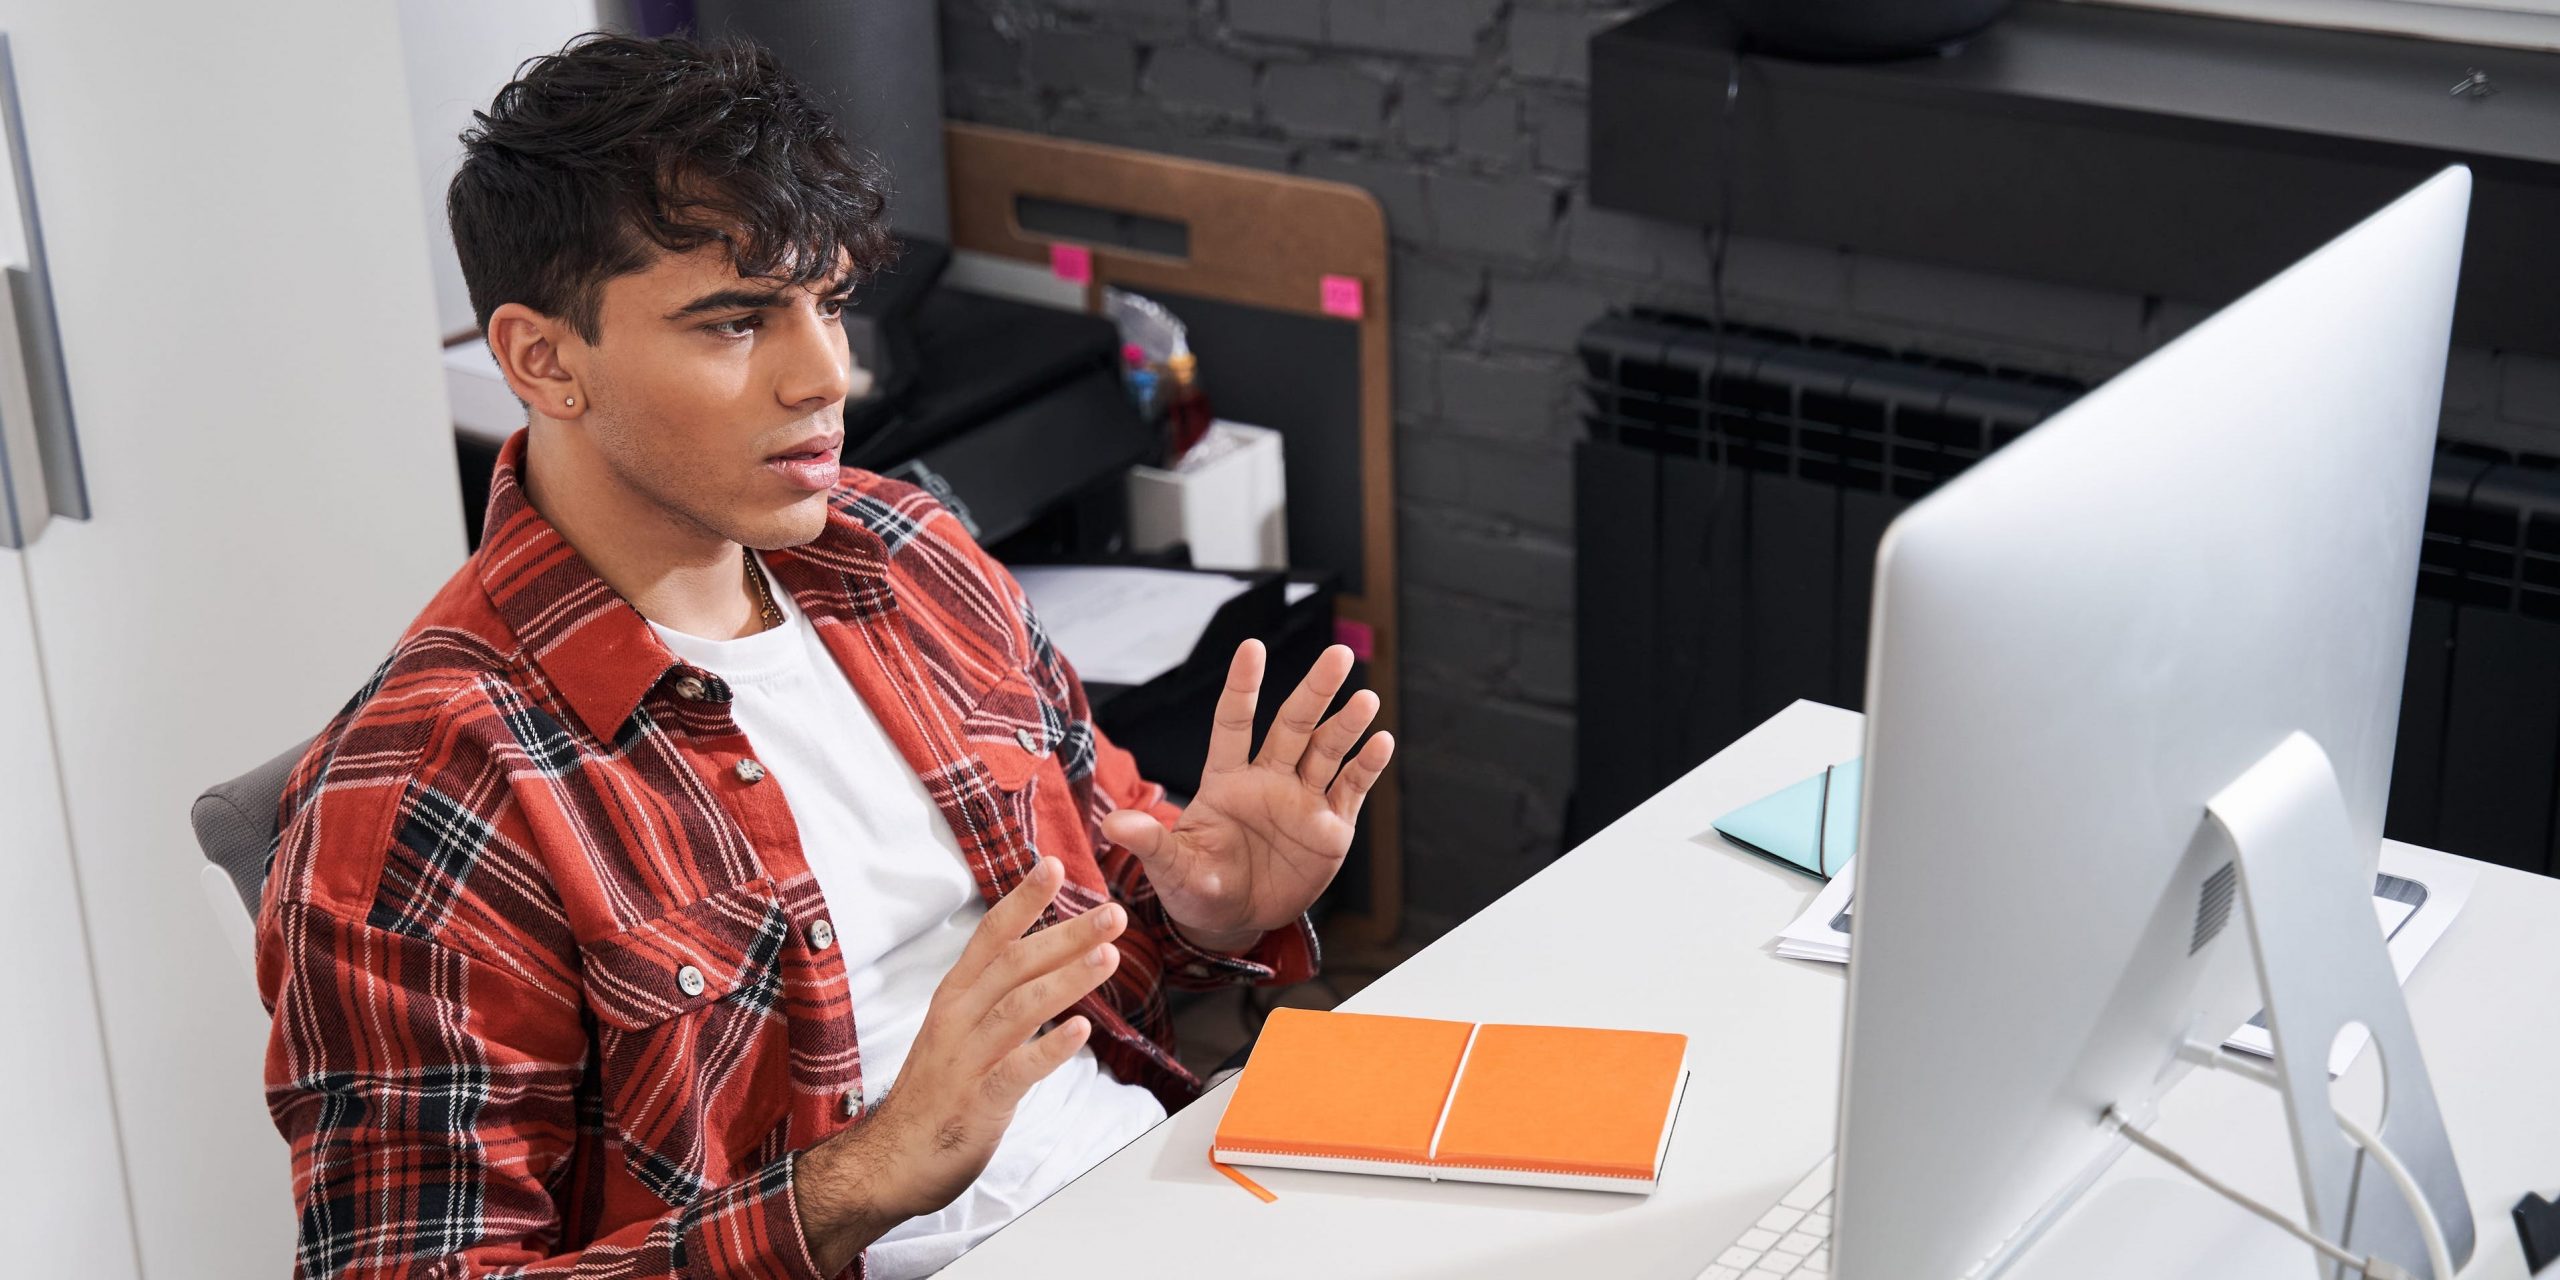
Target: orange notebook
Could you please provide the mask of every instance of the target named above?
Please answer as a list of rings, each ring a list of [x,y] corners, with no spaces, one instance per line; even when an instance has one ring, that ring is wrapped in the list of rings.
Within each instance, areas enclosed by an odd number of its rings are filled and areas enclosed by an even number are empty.
[[[1282,1008],[1272,1011],[1233,1092],[1213,1142],[1213,1158],[1226,1163],[1645,1193],[1653,1191],[1687,1079],[1684,1035],[1651,1032],[1492,1024]]]

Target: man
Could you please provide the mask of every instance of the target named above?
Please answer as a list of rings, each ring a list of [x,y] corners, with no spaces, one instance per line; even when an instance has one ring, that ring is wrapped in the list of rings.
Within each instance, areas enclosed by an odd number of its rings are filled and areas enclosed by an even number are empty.
[[[1304,980],[1318,961],[1304,911],[1337,871],[1363,799],[1393,752],[1366,690],[1321,720],[1349,673],[1349,652],[1330,649],[1290,697],[1257,754],[1249,741],[1264,652],[1249,642],[1234,658],[1194,801],[1178,810],[1092,725],[1084,692],[1008,575],[920,490],[840,465],[843,403],[862,385],[838,321],[848,291],[886,255],[882,188],[770,56],[746,46],[596,37],[534,62],[479,116],[447,206],[476,313],[530,424],[506,444],[493,479],[483,542],[295,770],[258,933],[271,1109],[292,1150],[302,1276],[454,1279],[494,1275],[817,1279],[930,1272],[1160,1118],[1199,1087],[1175,1059],[1160,988]]]

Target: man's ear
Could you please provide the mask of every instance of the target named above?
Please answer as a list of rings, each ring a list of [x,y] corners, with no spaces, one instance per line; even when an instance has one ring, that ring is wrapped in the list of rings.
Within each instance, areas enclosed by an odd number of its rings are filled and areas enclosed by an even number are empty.
[[[487,329],[487,342],[512,391],[537,414],[556,419],[576,419],[586,411],[590,403],[580,384],[580,369],[587,346],[569,324],[512,301],[493,310]]]

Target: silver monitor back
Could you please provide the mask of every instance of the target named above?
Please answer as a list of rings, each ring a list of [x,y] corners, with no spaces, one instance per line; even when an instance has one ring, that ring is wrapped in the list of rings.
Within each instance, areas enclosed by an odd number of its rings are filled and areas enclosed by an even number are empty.
[[[2259,1006],[2244,928],[2217,928],[2209,877],[2232,857],[2207,820],[2206,803],[2297,730],[2327,752],[2353,834],[2335,858],[2369,886],[2378,854],[2470,176],[2457,167],[2428,182],[2087,396],[1904,514],[1878,552],[1861,842],[1842,1098],[1834,1273],[1843,1280],[1929,1280],[1975,1274],[2117,1148],[2100,1117],[2111,1103],[2136,1112],[2177,1079],[2180,1041],[2217,1043]]]

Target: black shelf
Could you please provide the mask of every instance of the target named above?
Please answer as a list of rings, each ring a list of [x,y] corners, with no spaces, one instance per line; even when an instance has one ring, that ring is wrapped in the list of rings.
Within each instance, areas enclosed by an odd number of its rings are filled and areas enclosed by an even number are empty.
[[[1591,196],[1596,204],[1674,221],[1712,224],[1729,203],[1736,232],[2217,305],[2244,292],[2446,164],[2471,164],[2477,183],[2455,334],[2464,343],[2560,354],[2560,250],[2560,55],[2044,0],[2028,0],[2000,24],[1948,55],[1869,63],[1813,63],[1743,52],[1717,0],[1676,0],[1592,37]],[[2473,98],[2449,92],[2474,69],[2486,72],[2497,93]],[[1729,77],[1740,89],[1728,118],[1724,103]]]

